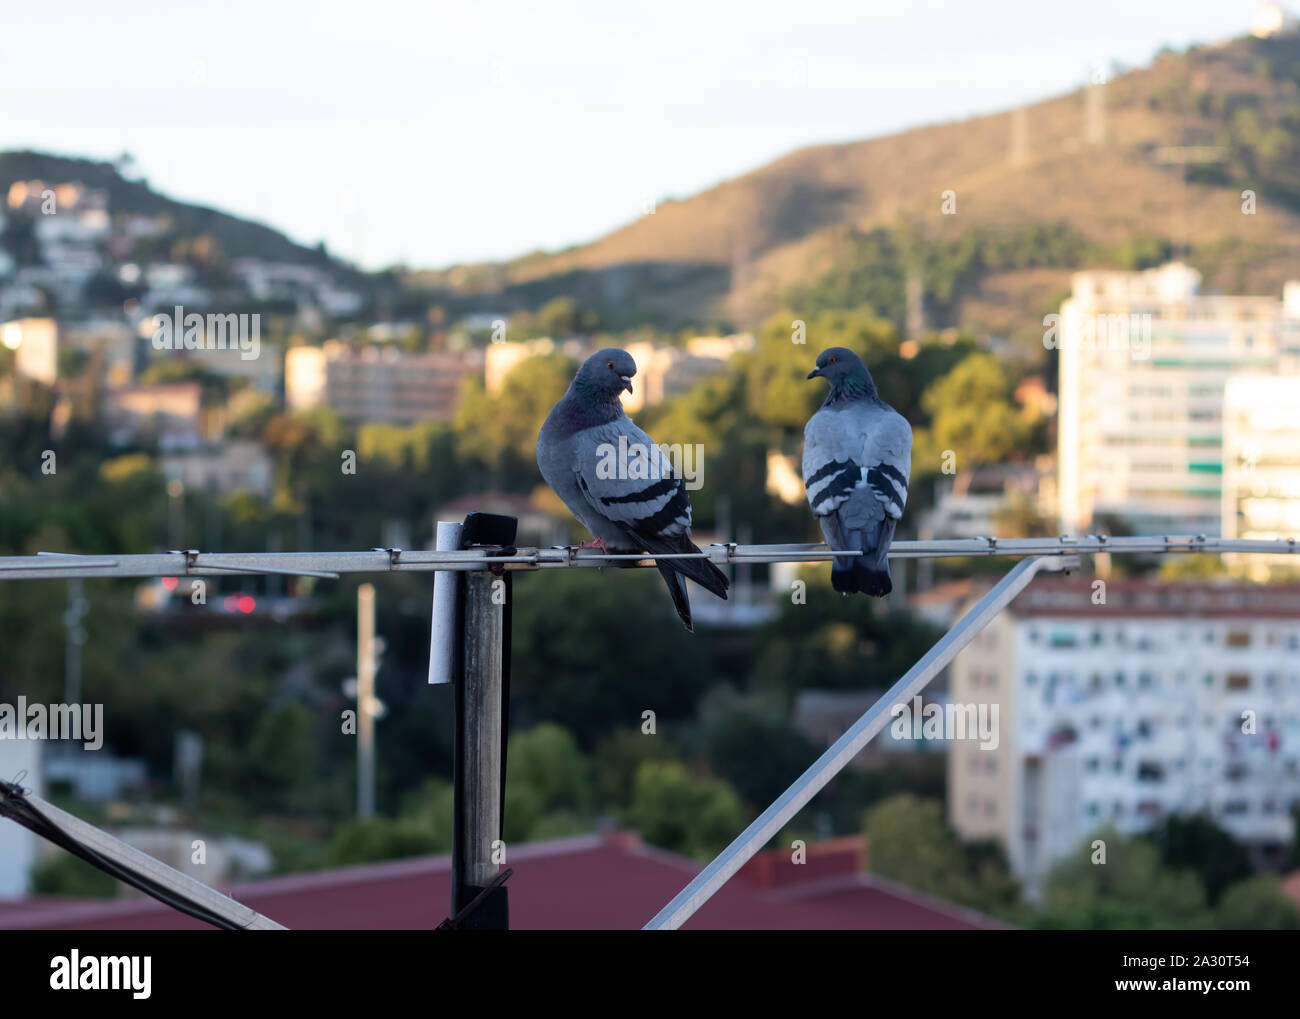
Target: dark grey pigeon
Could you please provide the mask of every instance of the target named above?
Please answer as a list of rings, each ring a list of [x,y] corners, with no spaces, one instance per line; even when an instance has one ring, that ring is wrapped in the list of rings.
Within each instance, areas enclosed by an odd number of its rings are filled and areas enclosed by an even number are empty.
[[[806,424],[802,471],[809,503],[831,550],[861,550],[864,556],[833,558],[831,578],[834,589],[844,594],[860,592],[873,596],[886,596],[892,589],[887,553],[906,501],[913,432],[906,419],[880,400],[869,371],[856,353],[843,347],[823,350],[808,378],[823,377],[831,384],[828,397]]]
[[[684,481],[674,474],[670,458],[625,415],[619,396],[624,389],[631,393],[636,366],[629,353],[611,347],[593,354],[581,367],[563,398],[551,410],[537,438],[537,461],[543,478],[595,538],[592,544],[610,554],[631,553],[668,554],[700,552],[690,539],[691,509]],[[659,559],[657,566],[667,585],[678,614],[689,632],[693,630],[688,596],[683,577],[688,577],[719,597],[727,598],[728,580],[708,559]]]

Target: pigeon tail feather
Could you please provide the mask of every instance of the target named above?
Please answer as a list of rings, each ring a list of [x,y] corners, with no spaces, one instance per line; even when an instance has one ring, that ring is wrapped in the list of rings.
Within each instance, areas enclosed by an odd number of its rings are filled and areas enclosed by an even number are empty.
[[[661,572],[665,566],[693,580],[714,595],[726,600],[730,581],[709,559],[677,559],[665,560],[660,563]],[[670,538],[642,540],[650,553],[671,554],[700,553],[701,549],[683,535]]]
[[[693,633],[693,627],[689,599],[684,581],[667,561],[658,565],[658,569],[664,579],[673,601],[675,608],[687,631]]]
[[[882,597],[892,592],[892,582],[887,564],[877,567],[859,559],[847,560],[848,565],[844,566],[839,565],[845,560],[836,560],[832,566],[831,577],[833,589],[841,594],[862,593],[875,597]]]

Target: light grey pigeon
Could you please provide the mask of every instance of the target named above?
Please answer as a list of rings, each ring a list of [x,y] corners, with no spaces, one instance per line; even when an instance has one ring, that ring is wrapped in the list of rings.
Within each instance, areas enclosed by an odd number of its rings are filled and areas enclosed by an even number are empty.
[[[808,378],[823,377],[831,384],[827,399],[806,425],[802,469],[808,501],[831,550],[861,550],[862,557],[833,558],[831,576],[834,589],[843,594],[858,592],[882,597],[892,590],[887,553],[907,498],[912,432],[906,419],[880,400],[871,375],[859,356],[849,349],[837,347],[822,352]]]
[[[690,539],[691,509],[684,481],[674,474],[670,458],[625,415],[619,396],[624,389],[630,392],[637,365],[629,353],[610,347],[593,354],[580,368],[566,393],[552,409],[540,431],[536,450],[541,476],[596,539],[591,545],[611,554],[644,552],[664,554],[700,552]],[[728,580],[708,559],[660,559],[657,565],[668,587],[678,614],[688,631],[693,631],[689,601],[683,577],[689,577],[722,599],[727,598]]]

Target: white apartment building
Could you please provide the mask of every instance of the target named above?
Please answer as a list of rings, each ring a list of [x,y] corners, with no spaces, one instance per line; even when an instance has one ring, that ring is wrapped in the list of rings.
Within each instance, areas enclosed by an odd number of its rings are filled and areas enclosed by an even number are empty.
[[[1073,294],[1062,306],[1054,344],[1060,348],[1059,493],[1062,530],[1074,534],[1090,532],[1100,516],[1120,517],[1136,534],[1221,533],[1225,385],[1237,374],[1300,373],[1300,283],[1287,283],[1281,301],[1274,297],[1201,295],[1199,272],[1176,262],[1143,272],[1080,272],[1073,277]]]
[[[948,753],[948,818],[963,839],[997,839],[1031,897],[1053,863],[1083,848],[1086,838],[1106,823],[1128,834],[1148,829],[1172,814],[1208,813],[1216,823],[1264,856],[1282,851],[1294,835],[1289,809],[1300,800],[1300,586],[1177,584],[1044,578],[1033,584],[953,661],[950,671],[951,700],[958,704],[998,704],[1001,731],[995,749],[983,749],[975,742],[953,742]]]

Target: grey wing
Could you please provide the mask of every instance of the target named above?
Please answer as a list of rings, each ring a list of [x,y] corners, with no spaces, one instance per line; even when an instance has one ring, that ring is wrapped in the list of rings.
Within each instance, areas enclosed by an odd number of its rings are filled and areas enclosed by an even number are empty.
[[[881,502],[887,516],[895,521],[901,518],[907,497],[910,474],[912,435],[911,428],[906,419],[891,409],[881,408],[883,413],[869,423],[868,439],[864,449],[867,484],[873,495]]]
[[[601,517],[615,522],[635,536],[653,539],[666,539],[690,534],[691,508],[684,482],[674,471],[671,461],[647,434],[625,417],[609,424],[583,432],[578,436],[575,469],[579,486],[592,509]]]
[[[819,410],[806,425],[803,461],[803,474],[810,506],[815,516],[823,517],[844,509],[845,515],[864,521],[901,517],[906,498],[910,467],[911,429],[905,419],[889,408],[873,405],[859,410]]]

